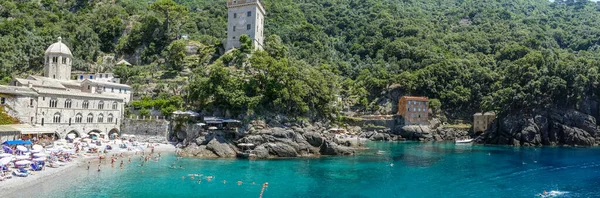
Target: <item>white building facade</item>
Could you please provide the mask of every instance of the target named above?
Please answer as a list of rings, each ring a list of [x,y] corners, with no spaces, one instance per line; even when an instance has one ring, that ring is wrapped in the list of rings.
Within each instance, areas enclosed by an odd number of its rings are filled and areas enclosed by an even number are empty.
[[[63,44],[60,38],[58,42],[51,45],[45,53],[45,60],[44,76],[29,76],[25,79],[15,78],[9,86],[0,86],[0,103],[9,114],[19,119],[21,123],[52,130],[58,138],[86,137],[93,132],[99,134],[100,138],[107,137],[120,133],[120,126],[124,115],[125,103],[129,102],[131,93],[128,85],[86,79],[85,81],[70,80],[71,61],[72,57],[70,50]],[[106,93],[105,87],[122,89],[122,93]]]
[[[263,49],[264,37],[264,17],[266,13],[264,8],[260,0],[228,0],[227,6],[228,8],[228,25],[226,46],[225,50],[227,51],[232,49],[241,47],[239,40],[241,35],[248,35],[253,41],[254,49]]]

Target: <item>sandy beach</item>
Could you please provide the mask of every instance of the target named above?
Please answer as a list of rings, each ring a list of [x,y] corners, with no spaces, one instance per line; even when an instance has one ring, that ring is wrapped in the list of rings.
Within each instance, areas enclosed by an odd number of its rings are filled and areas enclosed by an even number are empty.
[[[118,168],[120,161],[122,160],[126,162],[129,158],[133,159],[141,156],[142,151],[134,151],[128,151],[124,149],[119,149],[118,145],[112,145],[114,149],[107,153],[95,154],[81,153],[74,155],[78,158],[75,158],[64,166],[56,168],[45,167],[43,171],[30,171],[33,173],[27,177],[18,177],[14,176],[10,179],[4,181],[0,181],[0,195],[3,197],[20,197],[19,193],[23,191],[30,190],[40,183],[45,182],[58,182],[69,179],[69,175],[77,174],[87,170],[88,162],[90,165],[90,170],[97,171],[99,164],[101,169],[108,168]],[[165,144],[153,143],[154,149],[154,154],[161,153],[173,153],[177,150],[173,145]],[[149,143],[142,143],[144,150],[143,152],[147,155],[151,153],[152,148],[146,148]],[[115,163],[112,166],[110,157],[114,155],[120,156]],[[100,164],[98,159],[100,155],[104,155],[106,157]]]

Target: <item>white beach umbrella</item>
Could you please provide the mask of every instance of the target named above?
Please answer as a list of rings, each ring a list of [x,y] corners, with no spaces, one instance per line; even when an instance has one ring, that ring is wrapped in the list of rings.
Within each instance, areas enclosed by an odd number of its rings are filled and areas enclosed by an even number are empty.
[[[24,165],[28,165],[32,163],[31,161],[27,160],[23,160],[15,162],[15,165],[20,166]]]
[[[42,150],[31,150],[32,153],[38,153],[42,152]]]
[[[17,146],[17,150],[24,152],[26,152],[28,149],[26,147],[22,146],[18,145],[20,146]]]
[[[49,152],[54,153],[54,152],[58,152],[59,150],[55,148],[51,148],[46,150]]]
[[[218,128],[213,126],[208,128],[210,130],[217,130]]]
[[[124,135],[121,135],[121,137],[128,137],[130,136],[126,134],[122,134]]]
[[[44,153],[36,153],[32,155],[35,157],[44,157],[48,156]]]
[[[46,161],[46,158],[44,157],[40,157],[38,158],[34,158],[33,161],[37,162]]]
[[[76,134],[70,133],[71,134],[67,134],[67,137],[70,139],[75,139],[76,138]]]
[[[2,153],[4,154],[0,154],[0,158],[10,157],[14,155],[7,153]]]
[[[19,156],[14,157],[18,160],[22,160],[31,159],[29,158],[31,157],[22,155],[20,156]]]
[[[11,162],[12,161],[12,157],[10,158],[6,157],[8,158],[4,158],[0,159],[0,165],[5,165]]]
[[[35,145],[31,147],[33,148],[31,149],[36,150],[43,150],[43,147],[40,145]]]

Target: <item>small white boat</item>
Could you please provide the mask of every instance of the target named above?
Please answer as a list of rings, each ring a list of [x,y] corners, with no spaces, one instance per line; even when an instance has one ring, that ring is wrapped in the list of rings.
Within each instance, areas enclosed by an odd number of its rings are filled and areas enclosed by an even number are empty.
[[[467,144],[472,143],[473,139],[467,139],[463,140],[457,140],[455,141],[457,145],[458,144]]]

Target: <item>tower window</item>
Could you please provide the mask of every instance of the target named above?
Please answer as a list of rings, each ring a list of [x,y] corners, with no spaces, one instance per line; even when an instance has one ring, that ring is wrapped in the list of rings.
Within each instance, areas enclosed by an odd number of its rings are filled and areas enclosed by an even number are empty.
[[[80,113],[76,115],[75,120],[76,123],[81,123],[82,121],[82,116]]]
[[[102,101],[101,100],[98,104],[98,109],[104,109],[104,102]]]
[[[87,119],[87,123],[92,123],[93,121],[93,114],[89,113],[91,114],[88,114]]]
[[[52,60],[53,63],[57,63],[58,61],[58,57],[53,57]]]
[[[233,31],[236,31],[236,26],[233,26]]]
[[[234,13],[233,18],[237,18],[237,13]]]
[[[247,14],[248,17],[252,16],[252,12],[250,11],[248,11]]]
[[[63,57],[62,60],[62,64],[66,64],[67,62],[67,58]]]
[[[64,106],[64,108],[71,108],[72,104],[72,102],[69,98],[69,100],[66,100]]]
[[[84,101],[82,104],[82,108],[84,109],[88,109],[89,107],[89,102],[88,101]]]
[[[250,30],[251,29],[251,25],[249,24],[247,24],[247,30]]]
[[[61,117],[60,113],[56,113],[55,115],[54,113],[53,123],[60,123]]]
[[[54,108],[58,107],[57,106],[57,100],[56,99],[52,99],[51,98],[49,107]]]

